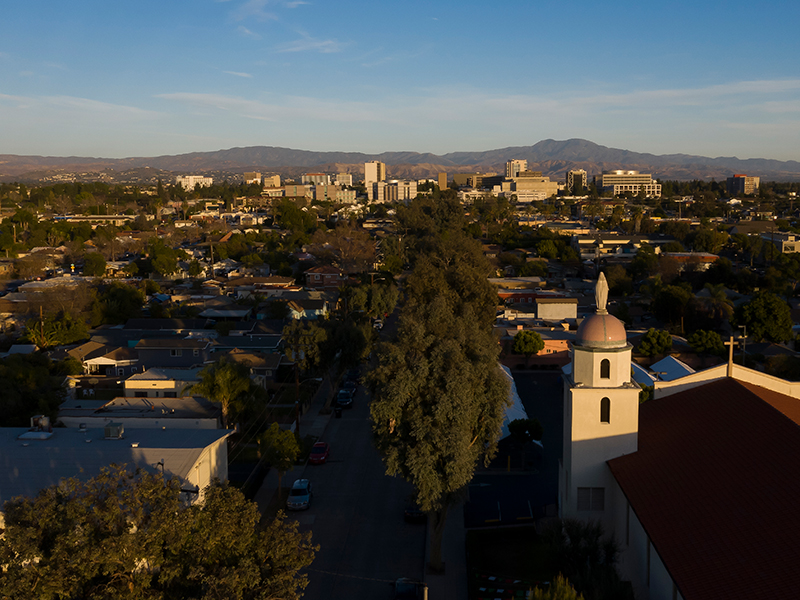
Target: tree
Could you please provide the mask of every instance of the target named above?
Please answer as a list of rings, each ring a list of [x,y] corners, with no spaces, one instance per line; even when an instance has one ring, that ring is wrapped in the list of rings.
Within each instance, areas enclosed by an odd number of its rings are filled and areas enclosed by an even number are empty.
[[[113,465],[87,481],[68,479],[43,491],[35,498],[17,498],[5,504],[5,530],[0,542],[0,597],[52,600],[63,598],[114,599],[228,598],[241,600],[298,599],[308,580],[299,570],[310,565],[318,548],[311,544],[311,533],[299,533],[295,522],[286,522],[282,514],[260,528],[258,508],[237,489],[217,482],[205,489],[203,504],[184,503],[178,479],[165,480],[162,474],[142,470],[130,471]]]
[[[653,311],[658,319],[674,324],[679,324],[682,331],[683,329],[683,320],[687,307],[693,298],[691,291],[682,285],[668,285],[660,288],[656,291],[653,301]]]
[[[287,356],[298,365],[301,370],[308,371],[319,365],[322,356],[321,347],[327,339],[327,334],[325,330],[312,323],[305,323],[299,320],[291,320],[289,324],[285,326],[282,332],[283,339],[287,346]]]
[[[100,293],[93,309],[95,324],[105,323],[110,324],[124,323],[129,319],[139,315],[145,299],[144,294],[135,287],[118,282],[113,282]]]
[[[87,276],[98,277],[105,275],[106,267],[106,261],[102,254],[98,252],[90,252],[84,256],[84,263],[83,274]]]
[[[242,409],[249,394],[255,385],[250,378],[249,368],[245,365],[224,359],[204,367],[198,374],[200,381],[186,390],[195,395],[202,396],[213,402],[221,405],[222,412],[223,426],[227,428],[231,418],[235,416],[236,412]]]
[[[637,349],[639,353],[648,356],[653,356],[666,353],[672,348],[672,338],[668,331],[651,328],[644,334]]]
[[[733,316],[734,310],[732,301],[727,296],[724,284],[715,284],[705,283],[704,290],[708,291],[708,296],[702,299],[702,304],[711,321],[717,326],[723,322],[728,320]]]
[[[75,319],[67,312],[61,312],[56,315],[47,316],[42,320],[38,319],[29,321],[26,325],[25,339],[43,349],[53,346],[64,345],[84,340],[89,338],[89,330],[87,324],[79,319]]]
[[[546,592],[537,586],[533,591],[533,600],[584,600],[583,595],[579,594],[575,589],[563,575],[558,574],[547,590]]]
[[[792,339],[792,327],[793,323],[789,306],[777,296],[768,292],[758,292],[748,303],[740,306],[737,312],[737,321],[747,327],[748,337],[759,341],[764,339],[775,342],[783,342]]]
[[[370,408],[376,442],[390,475],[399,475],[414,485],[417,501],[422,509],[431,514],[431,535],[430,564],[435,569],[441,569],[441,540],[448,509],[471,479],[478,461],[482,456],[491,457],[494,453],[508,395],[507,383],[496,365],[497,347],[490,334],[477,327],[477,320],[468,308],[463,318],[454,314],[442,297],[427,306],[426,315],[401,315],[397,341],[380,346],[378,365],[369,376],[373,399]]]
[[[525,354],[527,366],[530,356],[536,354],[544,348],[544,343],[539,333],[526,330],[522,330],[515,335],[513,343],[512,350],[515,354]]]
[[[722,355],[724,352],[724,346],[721,338],[719,334],[713,331],[699,330],[689,336],[687,341],[695,352],[699,354],[705,354]]]
[[[278,472],[279,496],[282,492],[282,482],[284,474],[293,466],[300,454],[300,448],[295,434],[291,431],[282,429],[278,423],[272,423],[268,429],[263,433],[259,440],[262,455],[273,468]]]

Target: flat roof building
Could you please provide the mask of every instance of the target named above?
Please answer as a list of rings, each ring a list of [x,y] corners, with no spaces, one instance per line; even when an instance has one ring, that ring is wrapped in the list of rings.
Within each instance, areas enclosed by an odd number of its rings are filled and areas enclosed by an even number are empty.
[[[661,197],[661,185],[655,182],[650,174],[643,174],[638,171],[624,170],[615,170],[613,171],[603,171],[599,178],[599,182],[596,186],[603,191],[611,191],[615,196],[627,193],[637,195],[643,191],[647,197]]]

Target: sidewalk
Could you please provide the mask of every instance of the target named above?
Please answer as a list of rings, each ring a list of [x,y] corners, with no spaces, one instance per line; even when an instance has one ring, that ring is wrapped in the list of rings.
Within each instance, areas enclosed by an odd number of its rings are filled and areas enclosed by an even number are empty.
[[[428,572],[427,566],[429,558],[430,536],[430,528],[427,533],[424,562],[424,580],[428,587],[428,600],[468,600],[468,577],[466,563],[466,531],[464,525],[463,502],[450,508],[444,530],[442,542],[442,559],[445,564],[445,572],[441,574],[433,574]]]
[[[305,412],[300,416],[300,433],[302,437],[309,435],[317,438],[321,438],[333,413],[321,415],[320,411],[325,405],[332,393],[333,387],[332,382],[328,378],[324,378]],[[261,514],[265,513],[278,489],[278,475],[275,469],[270,468],[263,482],[254,499],[258,505]],[[284,474],[283,487],[291,484],[300,472],[304,469],[305,465],[294,466],[291,470]]]

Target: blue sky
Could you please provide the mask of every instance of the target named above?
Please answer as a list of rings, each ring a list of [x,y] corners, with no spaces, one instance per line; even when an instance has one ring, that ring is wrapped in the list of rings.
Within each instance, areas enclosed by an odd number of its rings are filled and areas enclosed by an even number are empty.
[[[151,156],[259,145],[315,150],[449,152],[483,150],[533,144],[543,139],[583,138],[607,146],[657,154],[677,153],[800,160],[800,4],[784,1],[609,2],[512,0],[501,3],[438,0],[394,2],[350,0],[114,0],[5,0],[0,41],[0,153],[100,157]]]

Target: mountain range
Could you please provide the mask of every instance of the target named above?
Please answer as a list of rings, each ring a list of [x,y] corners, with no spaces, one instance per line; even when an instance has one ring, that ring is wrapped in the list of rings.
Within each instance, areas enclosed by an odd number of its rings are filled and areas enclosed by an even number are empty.
[[[800,181],[800,162],[755,158],[718,157],[714,158],[683,154],[657,155],[607,147],[582,139],[557,140],[547,139],[533,145],[472,152],[455,152],[441,155],[413,152],[385,152],[377,155],[354,152],[319,152],[267,146],[240,147],[223,150],[151,157],[135,157],[116,159],[81,157],[57,157],[0,155],[0,181],[44,182],[72,177],[80,180],[99,179],[117,182],[138,181],[176,174],[233,173],[244,171],[278,172],[285,177],[295,177],[308,171],[347,172],[363,176],[365,162],[375,160],[386,162],[388,175],[392,177],[417,179],[434,176],[443,170],[449,174],[474,171],[503,173],[505,162],[512,159],[526,159],[530,170],[539,171],[555,180],[563,180],[568,169],[585,169],[590,177],[603,171],[616,169],[637,170],[663,180],[724,179],[737,172],[774,181]]]

